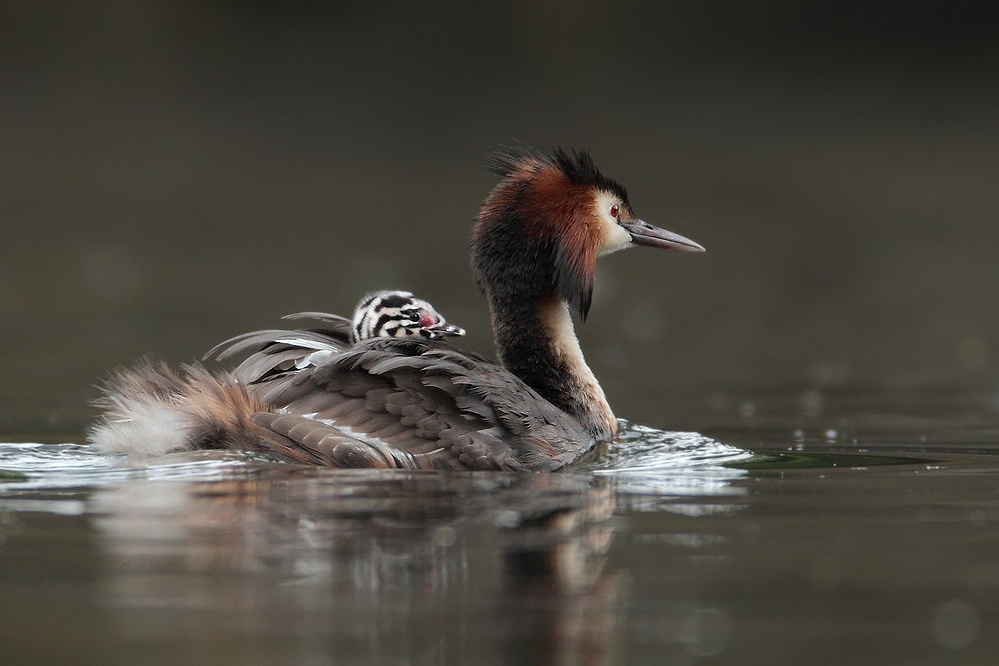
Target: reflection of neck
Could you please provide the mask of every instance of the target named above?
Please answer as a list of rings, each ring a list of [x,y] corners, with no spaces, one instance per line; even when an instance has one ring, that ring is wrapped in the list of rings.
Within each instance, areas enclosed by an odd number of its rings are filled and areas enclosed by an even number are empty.
[[[512,506],[523,515],[538,516],[516,528],[519,538],[505,540],[501,551],[502,573],[500,580],[501,607],[506,614],[510,609],[529,614],[530,622],[518,625],[517,641],[504,640],[504,645],[512,647],[507,662],[543,664],[594,664],[615,663],[613,650],[618,634],[615,625],[622,595],[620,575],[605,576],[603,570],[615,531],[605,522],[615,511],[613,488],[604,483],[570,484],[552,484],[552,478],[569,475],[533,475],[534,481],[517,488],[533,499],[532,503]]]
[[[555,406],[579,420],[597,439],[605,439],[616,433],[616,421],[602,389],[585,361],[576,336],[567,303],[552,296],[532,306],[513,298],[505,303],[491,302],[494,333],[501,362],[508,369]]]

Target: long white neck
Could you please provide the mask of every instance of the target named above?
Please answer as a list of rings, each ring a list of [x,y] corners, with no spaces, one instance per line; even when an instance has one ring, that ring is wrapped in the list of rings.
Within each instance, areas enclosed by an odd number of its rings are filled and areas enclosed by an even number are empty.
[[[522,379],[549,402],[578,419],[597,439],[604,439],[616,433],[616,419],[596,378],[586,363],[576,336],[568,305],[560,299],[552,298],[539,302],[531,312],[522,305],[507,309],[492,303],[493,322],[500,359],[507,368]]]

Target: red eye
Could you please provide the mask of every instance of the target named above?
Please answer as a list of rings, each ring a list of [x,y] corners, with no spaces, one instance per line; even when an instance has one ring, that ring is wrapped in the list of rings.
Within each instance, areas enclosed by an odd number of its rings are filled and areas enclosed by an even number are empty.
[[[609,210],[611,217],[616,218],[618,218],[619,214],[619,206],[616,204],[612,204]]]

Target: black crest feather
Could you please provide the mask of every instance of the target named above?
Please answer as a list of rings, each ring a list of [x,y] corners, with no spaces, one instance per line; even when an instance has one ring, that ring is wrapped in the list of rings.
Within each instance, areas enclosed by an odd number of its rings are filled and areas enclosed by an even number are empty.
[[[517,141],[511,144],[502,144],[485,156],[485,168],[491,173],[504,177],[511,175],[526,162],[532,161],[542,164],[553,165],[552,159],[541,151],[525,143]]]
[[[551,155],[520,141],[509,144],[502,144],[485,157],[485,168],[490,172],[503,177],[509,176],[523,166],[525,162],[531,162],[556,168],[563,172],[573,184],[592,187],[615,194],[626,204],[630,205],[626,190],[623,185],[600,172],[589,153],[583,150],[563,149],[557,146],[553,147]]]
[[[596,189],[610,192],[620,197],[623,203],[628,204],[628,197],[624,186],[600,172],[588,152],[572,150],[567,151],[555,146],[553,150],[554,162],[574,184],[593,187]]]

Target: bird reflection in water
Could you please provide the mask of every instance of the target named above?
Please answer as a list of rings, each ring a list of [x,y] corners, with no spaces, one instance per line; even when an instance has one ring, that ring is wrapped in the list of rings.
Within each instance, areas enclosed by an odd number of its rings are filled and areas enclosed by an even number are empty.
[[[607,519],[614,511],[614,494],[606,480],[588,475],[442,474],[369,471],[348,472],[274,465],[251,466],[251,473],[218,482],[134,481],[99,490],[93,500],[104,548],[112,561],[104,588],[115,620],[129,637],[170,641],[174,650],[196,651],[237,629],[248,638],[232,650],[252,650],[255,641],[294,640],[297,653],[371,660],[508,662],[511,658],[528,663],[604,663],[610,660],[620,579],[602,570],[613,535]],[[171,638],[188,637],[182,646]],[[178,658],[197,656],[184,651]]]

